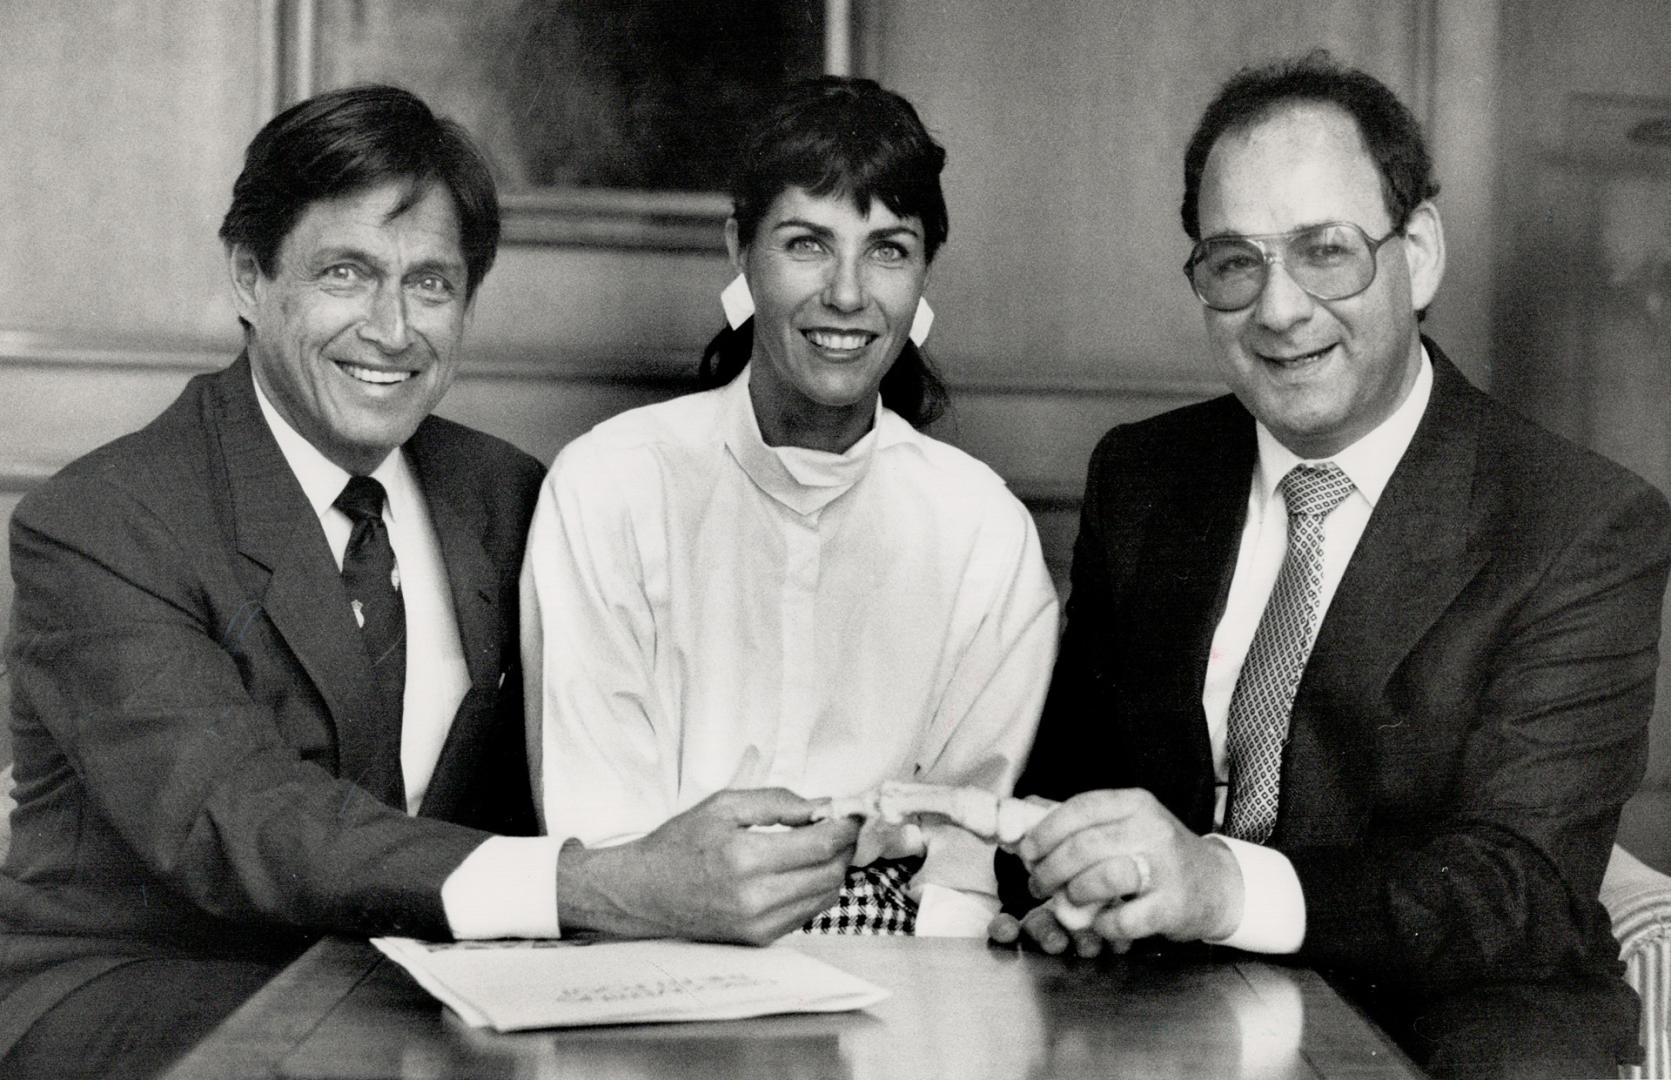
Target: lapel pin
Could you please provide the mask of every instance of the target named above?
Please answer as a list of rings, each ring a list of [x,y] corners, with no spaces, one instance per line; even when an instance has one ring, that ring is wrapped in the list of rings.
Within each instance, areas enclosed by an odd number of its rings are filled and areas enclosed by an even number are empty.
[[[362,600],[352,599],[351,604],[359,628],[363,629],[365,622]]]
[[[395,592],[399,592],[401,588],[401,582],[399,568],[396,566],[391,569],[390,579],[391,587]]]

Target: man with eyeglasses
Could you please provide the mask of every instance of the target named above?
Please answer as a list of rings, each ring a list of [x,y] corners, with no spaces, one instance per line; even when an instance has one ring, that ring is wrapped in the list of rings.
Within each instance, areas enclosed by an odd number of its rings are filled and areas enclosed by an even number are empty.
[[[1643,771],[1671,529],[1665,498],[1630,473],[1532,426],[1471,386],[1417,325],[1444,275],[1445,246],[1429,157],[1412,114],[1374,78],[1318,55],[1236,74],[1207,109],[1186,152],[1183,223],[1194,244],[1184,271],[1202,305],[1210,347],[1232,395],[1110,431],[1092,456],[1064,635],[1036,745],[1017,790],[1065,801],[1022,844],[1022,862],[1002,865],[1008,912],[992,923],[993,938],[1088,955],[1156,936],[1297,957],[1325,971],[1423,1065],[1440,1076],[1603,1076],[1634,1055],[1637,1008],[1597,893],[1619,816]],[[1089,929],[1068,932],[1035,898],[1056,893],[1100,909]]]

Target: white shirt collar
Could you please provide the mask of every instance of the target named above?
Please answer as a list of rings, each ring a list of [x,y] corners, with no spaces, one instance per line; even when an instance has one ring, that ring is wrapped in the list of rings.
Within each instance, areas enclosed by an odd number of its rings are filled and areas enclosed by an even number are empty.
[[[259,407],[286,461],[302,488],[316,516],[322,519],[346,486],[351,474],[332,461],[288,423],[272,404],[251,373]],[[401,508],[417,497],[416,481],[402,454],[392,451],[370,475],[382,484],[386,492],[385,515],[391,522],[398,520]]]
[[[1282,444],[1262,422],[1256,422],[1258,450],[1257,481],[1261,495],[1268,503],[1282,478],[1298,464],[1331,461],[1344,472],[1371,507],[1375,506],[1412,439],[1431,397],[1433,378],[1431,361],[1424,346],[1415,384],[1403,402],[1377,427],[1331,457],[1323,459],[1304,459]]]
[[[771,447],[763,441],[749,391],[751,364],[721,391],[727,396],[723,410],[726,446],[747,475],[766,494],[802,516],[817,513],[857,483],[868,470],[877,448],[899,441],[895,423],[905,423],[881,405],[878,395],[875,420],[870,430],[846,452],[837,453],[791,446]]]

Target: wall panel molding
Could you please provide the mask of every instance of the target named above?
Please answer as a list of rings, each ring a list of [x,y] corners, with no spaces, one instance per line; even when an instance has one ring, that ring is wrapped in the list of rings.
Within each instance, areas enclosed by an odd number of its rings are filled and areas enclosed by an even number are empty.
[[[628,349],[485,349],[468,351],[459,379],[520,379],[562,382],[644,384],[657,389],[686,390],[694,387],[695,353],[685,348],[654,348],[635,345]],[[85,343],[64,336],[0,330],[0,365],[74,369],[144,370],[195,374],[217,371],[234,356],[235,346],[211,347],[198,344],[136,343],[131,344]],[[1187,378],[1163,377],[1133,372],[1117,358],[1108,359],[1109,379],[1041,376],[957,378],[957,361],[938,363],[954,401],[961,396],[1032,396],[1175,401],[1197,400],[1223,392],[1223,384],[1213,377]]]
[[[0,458],[0,495],[20,495],[36,489],[54,474],[63,463],[52,464],[19,458]]]
[[[1088,457],[1106,429],[1223,392],[1213,377],[1179,378],[1133,373],[1131,365],[1111,355],[1103,380],[1044,373],[947,379],[953,406],[930,432],[988,463],[1030,509],[1039,528],[1047,563],[1059,584],[1065,582]],[[78,455],[148,422],[172,401],[188,377],[222,369],[233,354],[234,344],[80,341],[54,334],[0,332],[0,499],[25,495]],[[691,348],[485,349],[470,354],[439,412],[448,417],[494,433],[548,463],[568,441],[613,414],[695,389],[695,358]],[[942,362],[948,372],[958,371],[957,361]]]
[[[0,331],[0,366],[30,365],[43,367],[133,369],[196,373],[214,370],[224,365],[230,353],[226,350],[186,344],[150,343],[115,344],[82,342],[68,336],[16,331]]]

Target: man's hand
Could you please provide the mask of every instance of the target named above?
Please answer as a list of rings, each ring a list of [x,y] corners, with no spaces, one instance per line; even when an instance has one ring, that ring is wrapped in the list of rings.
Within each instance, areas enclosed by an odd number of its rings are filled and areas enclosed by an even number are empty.
[[[1001,912],[993,917],[987,931],[989,938],[996,943],[1006,945],[1029,941],[1042,951],[1051,955],[1062,954],[1071,944],[1077,956],[1088,959],[1098,956],[1107,944],[1116,952],[1124,953],[1129,947],[1129,941],[1106,942],[1092,928],[1070,931],[1061,925],[1050,904],[1039,904],[1018,921],[1013,915]]]
[[[1041,898],[1063,891],[1074,905],[1103,905],[1091,926],[1097,935],[1120,950],[1133,940],[1158,934],[1177,941],[1214,940],[1228,936],[1240,924],[1243,901],[1242,877],[1234,856],[1222,842],[1193,834],[1146,790],[1128,789],[1086,792],[1069,800],[1031,828],[1018,849],[1031,874],[1030,889]],[[1061,952],[1066,946],[1060,926],[1041,916],[1042,907],[1031,912],[1019,926],[1048,952]]]
[[[619,846],[589,849],[575,843],[565,844],[558,867],[558,915],[564,929],[587,929],[628,937],[668,937],[765,944],[800,926],[833,903],[844,880],[858,834],[858,821],[844,818],[809,824],[817,804],[782,789],[719,792],[671,819],[644,838]],[[797,825],[790,829],[761,830],[755,826]]]

